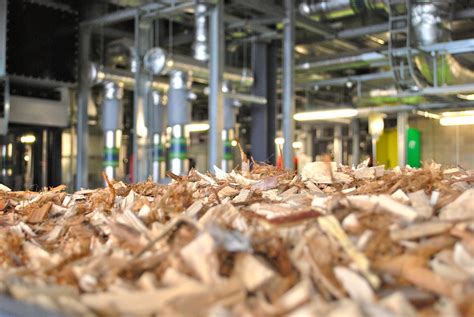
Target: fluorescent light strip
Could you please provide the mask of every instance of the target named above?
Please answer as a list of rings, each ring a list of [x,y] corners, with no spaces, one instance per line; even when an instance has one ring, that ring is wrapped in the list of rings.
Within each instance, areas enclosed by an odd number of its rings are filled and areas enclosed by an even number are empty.
[[[210,127],[208,123],[190,123],[192,124],[188,124],[185,126],[185,130],[190,133],[193,132],[203,132],[209,130],[209,126]]]
[[[474,115],[470,116],[456,116],[442,117],[440,120],[440,124],[443,126],[465,125],[474,125]]]
[[[347,118],[354,117],[358,114],[358,110],[350,108],[344,108],[346,109],[327,110],[307,112],[303,112],[297,113],[293,116],[294,120],[299,121],[307,121],[328,120],[338,118]]]

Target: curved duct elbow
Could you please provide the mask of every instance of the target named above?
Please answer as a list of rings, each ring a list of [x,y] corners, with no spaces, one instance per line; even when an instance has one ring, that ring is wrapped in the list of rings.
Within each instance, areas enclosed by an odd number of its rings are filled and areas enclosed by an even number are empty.
[[[110,43],[107,47],[106,52],[107,59],[106,60],[106,66],[113,68],[125,69],[135,73],[137,69],[137,58],[135,49],[133,41],[121,39]]]
[[[414,40],[416,45],[421,46],[429,45],[441,42],[447,42],[451,40],[450,22],[451,14],[451,1],[439,0],[430,2],[422,1],[418,1],[413,4],[411,10],[411,22],[414,35]],[[448,54],[437,56],[429,56],[425,54],[414,57],[418,69],[426,81],[430,84],[435,84],[435,77],[437,85],[448,84],[460,84],[474,81],[474,72],[460,64],[452,55]]]
[[[204,4],[200,4],[198,3],[195,8],[195,40],[193,46],[193,52],[194,50],[193,57],[197,60],[202,61],[206,61],[209,59],[208,46],[208,35],[206,13],[207,15],[207,6]]]

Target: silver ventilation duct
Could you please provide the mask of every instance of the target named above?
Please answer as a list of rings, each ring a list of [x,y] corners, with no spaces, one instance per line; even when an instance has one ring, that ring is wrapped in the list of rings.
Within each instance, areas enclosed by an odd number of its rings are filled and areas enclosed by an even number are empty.
[[[198,3],[195,7],[195,40],[193,46],[193,50],[194,52],[193,57],[197,60],[205,62],[209,60],[208,45],[208,39],[207,20],[206,16],[207,12],[207,5]]]
[[[451,35],[450,24],[452,16],[452,10],[453,0],[416,0],[411,3],[410,16],[413,35],[412,41],[414,46],[427,46],[433,44],[452,40]],[[434,56],[426,54],[421,54],[414,57],[415,63],[417,68],[423,77],[423,82],[430,85],[459,84],[474,82],[474,72],[460,64],[453,55],[449,54]],[[299,7],[301,14],[311,16],[323,16],[327,18],[334,18],[351,15],[376,9],[386,9],[387,5],[384,0],[367,0],[363,1],[341,0],[308,0],[301,3]],[[312,68],[308,65],[303,64],[301,68]]]
[[[414,44],[418,46],[425,45],[429,45],[441,42],[447,42],[452,40],[450,26],[451,19],[452,1],[442,0],[436,1],[417,1],[411,5],[411,22],[414,35]],[[448,54],[438,56],[434,56],[423,54],[415,57],[415,62],[420,72],[429,84],[435,84],[439,85],[444,84],[460,84],[474,82],[474,72],[461,65],[452,55]]]
[[[299,7],[299,10],[302,15],[311,16],[324,16],[327,18],[336,18],[353,15],[362,12],[385,8],[385,0],[367,0],[363,1],[341,0],[326,0],[318,1],[312,0],[302,1]]]

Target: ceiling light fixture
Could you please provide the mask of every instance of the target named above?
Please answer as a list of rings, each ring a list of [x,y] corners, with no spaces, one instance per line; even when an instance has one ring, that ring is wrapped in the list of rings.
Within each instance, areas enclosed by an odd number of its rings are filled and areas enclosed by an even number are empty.
[[[33,135],[31,134],[27,134],[22,136],[21,137],[20,139],[21,143],[26,144],[31,144],[35,142],[36,141],[36,137]]]
[[[357,116],[359,110],[351,108],[342,108],[344,109],[328,110],[315,111],[307,112],[303,112],[297,113],[293,116],[294,120],[299,121],[307,121],[328,120],[338,118],[349,118]]]
[[[188,133],[195,132],[203,132],[209,130],[209,126],[210,127],[208,123],[190,123],[192,124],[187,124],[185,127],[186,132],[190,132]]]

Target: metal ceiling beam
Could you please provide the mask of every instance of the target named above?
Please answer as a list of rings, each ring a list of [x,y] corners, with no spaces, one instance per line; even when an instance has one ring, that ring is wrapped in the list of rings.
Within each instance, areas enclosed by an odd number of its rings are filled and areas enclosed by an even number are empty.
[[[224,20],[229,23],[226,28],[227,30],[231,29],[242,28],[248,28],[253,30],[259,33],[266,33],[273,32],[274,30],[270,28],[263,25],[262,24],[260,20],[247,20],[241,19],[230,14],[224,14]]]
[[[389,79],[393,78],[393,72],[388,71],[386,72],[372,73],[368,74],[352,76],[342,77],[323,80],[313,81],[300,84],[297,85],[297,88],[310,88],[316,86],[340,86],[345,85],[348,81],[355,82],[361,82],[382,79]]]

